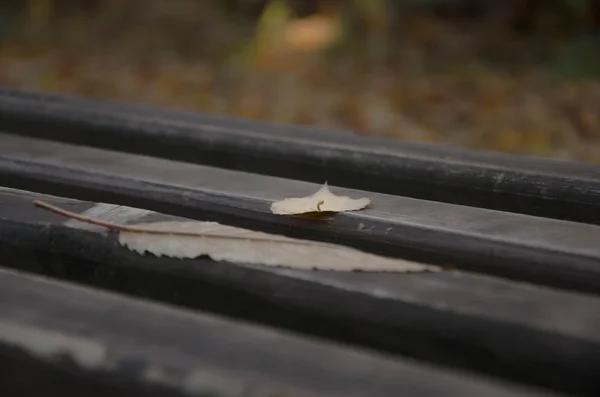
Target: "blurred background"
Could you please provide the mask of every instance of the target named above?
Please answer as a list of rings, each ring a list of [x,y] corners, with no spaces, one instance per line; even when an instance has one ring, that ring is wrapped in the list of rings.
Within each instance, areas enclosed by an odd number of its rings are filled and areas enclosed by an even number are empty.
[[[0,7],[0,85],[137,102],[247,118],[350,130],[356,133],[555,158],[600,164],[600,1],[594,0],[83,0],[2,0]]]

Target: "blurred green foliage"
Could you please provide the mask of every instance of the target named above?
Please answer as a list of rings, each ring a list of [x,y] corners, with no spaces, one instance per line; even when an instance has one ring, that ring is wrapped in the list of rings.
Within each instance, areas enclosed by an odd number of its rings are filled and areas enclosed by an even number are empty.
[[[375,60],[385,59],[399,26],[405,23],[406,15],[417,10],[456,20],[465,25],[484,24],[522,34],[542,36],[564,47],[564,55],[571,58],[556,61],[560,68],[567,64],[572,72],[580,54],[577,49],[589,42],[589,38],[600,35],[600,0],[512,0],[498,1],[474,0],[175,0],[171,1],[157,0],[3,0],[0,6],[0,34],[9,34],[10,28],[25,30],[30,37],[46,36],[49,41],[54,37],[46,29],[53,19],[73,15],[92,14],[112,29],[127,29],[129,25],[145,19],[162,19],[164,23],[179,24],[182,17],[200,22],[203,18],[199,14],[210,10],[210,14],[247,23],[282,24],[284,19],[291,16],[302,17],[316,13],[339,16],[341,33],[340,42],[358,44],[362,39]],[[280,4],[279,9],[291,15],[284,17],[265,16],[273,9],[272,3]],[[274,28],[268,27],[257,32],[258,40],[265,39],[266,31],[273,32]],[[190,31],[181,34],[198,33]]]
[[[587,74],[595,72],[595,68],[589,66],[588,51],[580,51],[600,36],[600,0],[512,0],[498,1],[474,0],[175,0],[171,1],[157,0],[3,0],[0,6],[0,35],[9,33],[11,28],[26,31],[23,37],[55,39],[56,34],[48,34],[47,26],[56,18],[85,14],[94,15],[110,30],[126,29],[142,20],[161,19],[163,24],[185,24],[184,18],[200,23],[203,19],[199,13],[207,12],[214,16],[247,24],[261,24],[253,39],[266,41],[266,35],[276,36],[274,24],[284,24],[291,16],[302,17],[315,13],[336,14],[340,22],[341,35],[334,45],[363,45],[373,60],[379,61],[387,59],[399,26],[405,23],[406,15],[419,10],[435,15],[456,20],[465,25],[482,24],[495,28],[532,36],[540,36],[554,41],[563,51],[549,60],[549,66],[562,76],[576,76],[580,73]],[[196,25],[187,30],[182,27],[181,35],[198,34],[202,28]],[[272,3],[279,3],[279,16],[273,16],[274,9]],[[186,52],[186,46],[182,38],[179,50]]]
[[[501,15],[505,18],[504,22],[521,26],[527,29],[557,27],[564,29],[563,33],[577,33],[581,30],[598,29],[600,21],[600,6],[597,0],[509,0],[501,1],[471,0],[283,0],[293,11],[302,15],[325,9],[332,11],[346,12],[346,16],[355,16],[360,13],[371,28],[389,18],[397,18],[408,8],[419,8],[427,11],[457,16],[467,16],[475,19],[495,15]],[[150,13],[155,12],[168,13],[169,2],[148,0],[3,0],[0,9],[5,13],[26,13],[30,20],[40,24],[58,14],[107,11],[105,9],[127,9]],[[250,17],[257,18],[262,10],[268,5],[271,0],[176,0],[172,2],[174,9],[182,7],[194,7],[201,3],[210,8],[219,8],[224,12],[245,14]]]

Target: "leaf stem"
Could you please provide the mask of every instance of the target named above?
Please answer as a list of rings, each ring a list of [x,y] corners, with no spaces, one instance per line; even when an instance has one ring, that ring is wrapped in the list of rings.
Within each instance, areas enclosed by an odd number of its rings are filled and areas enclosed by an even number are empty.
[[[43,201],[34,201],[35,206],[74,220],[118,231],[133,232],[161,232],[157,234],[164,234],[163,231],[149,230],[111,223],[92,218],[86,217],[50,204]]]
[[[212,238],[229,239],[253,241],[264,241],[273,242],[276,237],[283,237],[283,240],[276,240],[279,242],[292,244],[311,245],[317,245],[321,246],[330,244],[306,240],[297,240],[281,236],[267,236],[263,237],[253,236],[240,236],[221,234],[212,234],[197,232],[175,231],[149,229],[106,222],[101,220],[83,216],[42,201],[37,200],[33,202],[36,207],[58,214],[67,218],[121,232],[132,233],[141,233],[159,235],[164,235],[190,237],[199,237]]]

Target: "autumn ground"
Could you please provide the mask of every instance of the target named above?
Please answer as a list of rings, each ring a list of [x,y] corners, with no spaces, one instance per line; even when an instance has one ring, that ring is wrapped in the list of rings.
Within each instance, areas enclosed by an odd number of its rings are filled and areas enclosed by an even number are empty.
[[[270,9],[256,28],[248,18],[221,14],[213,8],[196,5],[175,7],[175,0],[166,8],[114,12],[110,7],[102,12],[72,12],[50,17],[35,9],[24,15],[5,17],[0,39],[0,84],[52,92],[61,92],[184,108],[209,113],[353,130],[359,133],[572,160],[600,164],[600,82],[596,74],[586,74],[584,68],[598,61],[597,46],[580,47],[574,63],[564,54],[571,42],[536,38],[525,38],[481,24],[459,24],[420,13],[408,14],[392,33],[375,29],[367,36],[343,34],[330,14],[303,19],[286,19],[281,9]]]

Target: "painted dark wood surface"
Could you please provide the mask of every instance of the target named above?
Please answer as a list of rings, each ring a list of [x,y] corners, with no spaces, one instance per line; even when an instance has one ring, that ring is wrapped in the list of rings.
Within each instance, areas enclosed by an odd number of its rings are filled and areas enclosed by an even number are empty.
[[[217,263],[205,259],[181,260],[138,255],[118,245],[115,236],[101,228],[91,227],[33,207],[33,200],[42,199],[72,211],[119,223],[132,223],[176,219],[172,216],[118,205],[80,201],[3,188],[0,192],[0,253],[6,266],[202,310],[210,311],[337,341],[423,360],[581,395],[596,396],[600,391],[600,298],[593,295],[574,293],[458,271],[429,274],[396,275],[390,274],[307,272],[274,268]]]
[[[209,165],[319,183],[327,179],[340,186],[424,199],[596,224],[600,224],[600,167],[589,165],[431,145],[411,143],[388,139],[372,138],[350,134],[205,115],[187,112],[72,97],[43,94],[0,88],[0,129],[8,132]]]
[[[334,192],[357,197],[371,197],[372,207],[356,213],[340,214],[327,221],[319,222],[272,215],[268,209],[271,202],[287,197],[307,195],[317,190],[318,184],[215,168],[142,156],[9,135],[0,134],[0,181],[6,186],[95,201],[108,201],[198,219],[213,220],[253,229],[275,232],[303,238],[325,240],[356,246],[368,250],[433,263],[449,264],[465,270],[563,288],[596,293],[600,291],[600,226],[563,221],[484,209],[333,187]]]
[[[459,374],[446,373],[430,367],[351,350],[204,314],[195,313],[21,273],[0,269],[0,352],[2,371],[0,386],[5,396],[27,395],[146,396],[240,396],[271,397],[275,396],[306,397],[412,396],[429,397],[549,397],[558,395],[498,382],[485,381]]]

